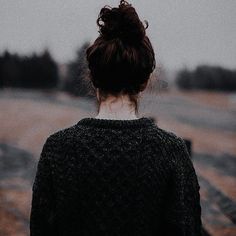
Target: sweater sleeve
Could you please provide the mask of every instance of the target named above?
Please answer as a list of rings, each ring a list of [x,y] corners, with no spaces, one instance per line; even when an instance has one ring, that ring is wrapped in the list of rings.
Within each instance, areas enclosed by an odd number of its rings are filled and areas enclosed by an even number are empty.
[[[178,236],[202,236],[201,206],[200,203],[200,194],[199,192],[200,188],[195,170],[191,159],[190,158],[187,148],[182,138],[177,141],[177,148],[173,150],[173,161],[174,165],[173,166],[171,182],[170,189],[168,193],[167,202],[165,212],[165,219],[166,225],[165,229],[168,233],[165,235]]]
[[[32,200],[31,204],[30,223],[30,236],[42,236],[53,235],[51,224],[51,219],[53,212],[53,201],[52,180],[50,163],[50,159],[53,155],[52,144],[51,138],[49,137],[44,144],[38,163],[35,177],[34,182],[32,188]]]

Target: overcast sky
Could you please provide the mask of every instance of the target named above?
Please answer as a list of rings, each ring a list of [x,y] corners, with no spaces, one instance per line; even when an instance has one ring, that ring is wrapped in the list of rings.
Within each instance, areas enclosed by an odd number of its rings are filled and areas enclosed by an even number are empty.
[[[194,67],[201,63],[216,64],[225,66],[231,68],[236,68],[236,0],[132,0],[128,1],[134,5],[142,21],[146,19],[149,23],[147,34],[153,44],[156,56],[157,63],[162,64],[168,69],[177,69],[184,66]],[[93,42],[98,35],[98,29],[96,25],[96,20],[100,9],[105,5],[118,6],[119,0],[10,0],[0,0],[0,53],[6,48],[12,52],[27,54],[34,51],[41,52],[44,48],[48,47],[55,58],[58,62],[65,62],[73,58],[75,54],[75,50],[86,40]]]

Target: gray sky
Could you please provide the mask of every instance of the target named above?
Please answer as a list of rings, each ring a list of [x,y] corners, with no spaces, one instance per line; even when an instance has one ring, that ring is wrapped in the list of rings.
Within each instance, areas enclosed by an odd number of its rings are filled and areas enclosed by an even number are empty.
[[[135,7],[141,19],[149,21],[149,27],[147,33],[154,47],[157,63],[169,69],[176,69],[185,66],[193,67],[201,63],[216,64],[225,66],[231,68],[236,68],[236,0],[134,0],[129,2]],[[96,20],[100,9],[105,5],[117,6],[119,2],[118,0],[27,0],[0,0],[0,53],[5,49],[15,52],[26,54],[34,51],[41,52],[44,48],[48,47],[57,61],[64,62],[73,58],[76,50],[85,40],[94,41],[98,34],[98,29],[96,25]]]

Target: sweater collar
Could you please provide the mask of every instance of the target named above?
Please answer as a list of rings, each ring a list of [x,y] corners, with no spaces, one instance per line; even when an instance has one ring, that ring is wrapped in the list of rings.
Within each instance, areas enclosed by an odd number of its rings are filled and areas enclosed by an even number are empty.
[[[87,117],[82,119],[76,124],[78,125],[82,125],[91,127],[114,128],[132,128],[132,127],[136,128],[147,127],[155,125],[154,121],[151,118],[147,117],[143,117],[136,119],[127,120],[113,119],[105,119],[89,117]]]

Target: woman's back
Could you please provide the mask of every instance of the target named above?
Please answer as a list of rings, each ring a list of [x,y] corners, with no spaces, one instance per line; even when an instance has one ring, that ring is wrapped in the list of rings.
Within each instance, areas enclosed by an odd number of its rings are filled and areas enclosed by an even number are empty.
[[[32,235],[91,235],[176,235],[197,236],[201,235],[201,211],[198,180],[183,140],[174,134],[161,129],[149,118],[143,117],[138,119],[128,120],[119,120],[88,118],[83,119],[73,126],[59,131],[49,136],[45,143],[41,154],[34,184],[30,226]]]
[[[98,100],[98,114],[96,118],[84,118],[74,125],[50,135],[45,142],[40,158],[34,183],[30,222],[31,236],[44,236],[50,235],[62,236],[125,235],[195,236],[201,236],[201,210],[198,180],[184,142],[181,138],[156,126],[152,120],[146,117],[138,118],[138,101],[139,95],[146,87],[155,66],[155,54],[151,43],[146,34],[147,22],[145,28],[132,5],[123,0],[121,0],[119,6],[113,8],[106,6],[101,9],[97,22],[99,29],[99,37],[86,50],[90,78]]]

